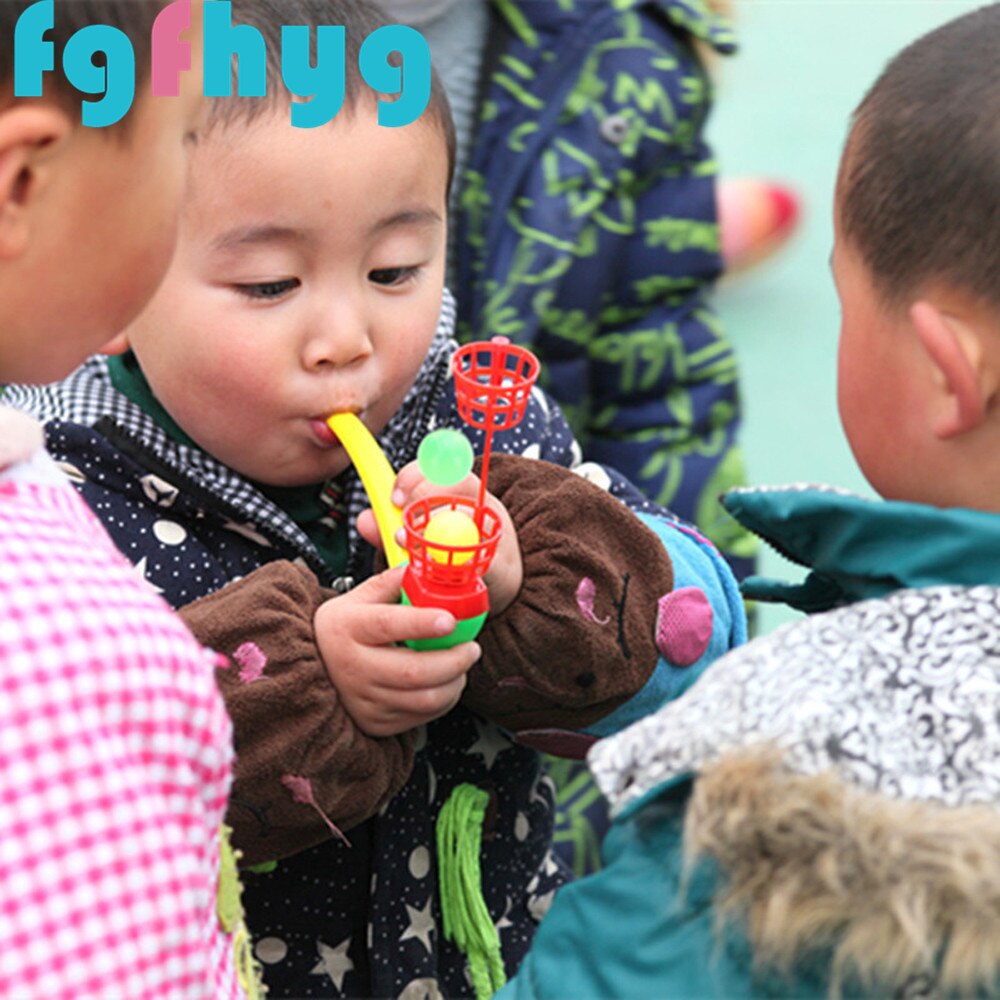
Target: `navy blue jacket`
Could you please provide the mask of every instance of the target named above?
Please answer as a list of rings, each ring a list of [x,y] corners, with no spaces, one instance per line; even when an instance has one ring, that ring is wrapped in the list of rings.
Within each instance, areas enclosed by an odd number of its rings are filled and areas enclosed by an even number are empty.
[[[543,360],[544,385],[564,410],[588,460],[614,465],[653,500],[695,523],[721,549],[741,577],[751,568],[753,538],[720,510],[716,497],[745,478],[737,436],[740,415],[734,350],[709,301],[721,264],[715,195],[715,164],[703,133],[711,102],[711,82],[694,44],[725,53],[734,48],[729,24],[702,0],[493,0],[478,123],[459,191],[457,220],[459,332],[461,339],[486,339],[499,333],[531,348]]]

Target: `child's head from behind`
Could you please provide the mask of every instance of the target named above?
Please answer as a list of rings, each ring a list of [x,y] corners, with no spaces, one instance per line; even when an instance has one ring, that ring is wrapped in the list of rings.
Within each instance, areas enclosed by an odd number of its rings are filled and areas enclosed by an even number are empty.
[[[838,177],[835,216],[834,274],[842,307],[838,389],[841,418],[856,459],[872,486],[886,498],[1000,510],[1000,411],[997,380],[1000,376],[1000,103],[1000,4],[957,19],[916,41],[891,61],[856,111]]]
[[[43,97],[23,98],[13,96],[13,28],[31,0],[0,0],[0,34],[6,46],[0,63],[0,381],[50,381],[63,376],[125,326],[153,293],[170,260],[185,165],[185,137],[195,125],[202,104],[200,4],[192,4],[192,24],[185,36],[192,46],[192,69],[181,74],[180,97],[149,96],[150,36],[153,22],[167,0],[86,0],[54,4],[54,72],[46,73]],[[106,128],[87,128],[80,123],[81,96],[61,73],[61,49],[74,32],[95,24],[111,25],[128,35],[135,51],[136,101],[120,123]]]
[[[343,24],[346,29],[347,96],[340,112],[326,125],[304,130],[290,125],[288,96],[275,65],[269,65],[267,99],[216,98],[194,149],[176,256],[160,289],[126,334],[155,396],[183,431],[214,456],[247,477],[271,485],[292,486],[323,481],[348,467],[348,456],[325,428],[324,417],[334,411],[353,410],[377,433],[396,412],[415,378],[434,334],[441,303],[446,240],[447,188],[451,161],[450,114],[438,86],[424,115],[412,124],[396,128],[377,125],[377,95],[359,78],[357,48],[385,19],[360,0],[297,0],[275,5],[250,2],[234,7],[234,20],[259,27],[272,53],[280,24]]]

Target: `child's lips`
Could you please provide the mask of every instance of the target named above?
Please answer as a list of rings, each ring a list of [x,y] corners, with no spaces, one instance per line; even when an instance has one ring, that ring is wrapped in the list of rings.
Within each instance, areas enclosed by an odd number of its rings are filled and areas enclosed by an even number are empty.
[[[325,419],[319,418],[310,419],[310,426],[314,436],[320,443],[326,447],[333,447],[340,444],[339,439],[327,424]]]

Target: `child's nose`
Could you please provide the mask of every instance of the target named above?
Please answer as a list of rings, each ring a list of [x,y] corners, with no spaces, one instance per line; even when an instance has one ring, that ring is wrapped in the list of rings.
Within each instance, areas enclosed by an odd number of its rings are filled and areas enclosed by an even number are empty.
[[[372,353],[372,345],[369,335],[367,321],[362,313],[340,308],[326,313],[312,324],[303,351],[303,365],[309,370],[321,370],[325,368],[343,368],[356,363]]]

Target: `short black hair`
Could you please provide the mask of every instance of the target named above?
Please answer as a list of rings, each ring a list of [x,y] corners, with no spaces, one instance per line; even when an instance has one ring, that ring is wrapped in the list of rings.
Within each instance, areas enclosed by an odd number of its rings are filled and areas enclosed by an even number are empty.
[[[46,76],[46,85],[53,98],[69,110],[73,108],[79,116],[81,95],[67,80],[61,71],[63,47],[75,32],[90,25],[103,24],[119,29],[130,39],[135,54],[136,90],[149,78],[151,67],[151,34],[154,20],[170,0],[65,0],[53,4],[53,29],[46,35],[54,44],[55,70]],[[0,0],[0,86],[12,88],[14,77],[14,37],[16,24],[21,15],[36,0]]]
[[[283,25],[339,25],[345,28],[345,99],[341,113],[351,113],[366,93],[375,102],[376,95],[362,78],[358,63],[358,53],[365,39],[378,28],[393,23],[381,9],[369,0],[232,0],[233,24],[248,24],[260,32],[266,46],[266,97],[237,97],[236,60],[233,69],[232,96],[209,99],[206,130],[238,124],[246,124],[288,102],[290,95],[283,81],[281,70],[281,29]],[[456,151],[456,136],[449,102],[439,77],[432,69],[430,98],[423,116],[439,129],[447,146],[449,191],[454,173]],[[315,59],[315,33],[311,39],[310,59]]]
[[[993,4],[956,19],[920,38],[893,58],[856,109],[837,181],[838,220],[843,236],[861,256],[881,297],[890,305],[901,305],[928,283],[939,283],[970,294],[977,300],[1000,306],[1000,4]]]

